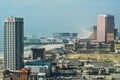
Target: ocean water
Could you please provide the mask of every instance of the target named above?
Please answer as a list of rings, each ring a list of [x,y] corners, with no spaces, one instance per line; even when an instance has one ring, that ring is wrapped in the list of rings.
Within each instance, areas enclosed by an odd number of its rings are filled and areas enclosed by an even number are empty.
[[[28,46],[24,46],[24,54],[27,54],[28,54],[31,49],[32,48],[40,48],[42,46],[40,45],[26,45]],[[0,59],[3,59],[3,54],[4,54],[2,46],[0,44]],[[28,53],[27,53],[27,52],[28,52]]]
[[[0,52],[4,51],[3,50],[3,43],[4,45],[3,40],[3,36],[1,32],[2,32],[0,28]]]
[[[38,48],[42,46],[43,45],[25,45],[24,47],[24,51],[27,51],[31,49],[32,48]],[[0,54],[3,54],[3,47],[4,46],[0,45]]]
[[[64,44],[50,44],[46,45],[28,45],[24,46],[24,56],[29,56],[31,53],[31,48],[45,48],[47,50],[45,51],[51,50],[58,47],[64,47]],[[0,53],[0,59],[3,59],[3,49]]]
[[[0,44],[0,54],[4,53],[3,52],[3,48]]]
[[[3,44],[1,39],[1,35],[0,37],[0,52],[3,51]]]

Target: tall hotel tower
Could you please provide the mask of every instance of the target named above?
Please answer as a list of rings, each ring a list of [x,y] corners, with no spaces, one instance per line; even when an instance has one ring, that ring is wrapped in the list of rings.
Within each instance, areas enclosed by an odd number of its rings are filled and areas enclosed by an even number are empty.
[[[24,67],[23,60],[23,55],[24,49],[23,51],[24,46],[23,39],[23,27],[24,21],[23,23],[23,18],[9,17],[11,18],[7,18],[5,21],[4,26],[4,67],[8,69],[9,70],[18,70]]]
[[[114,16],[110,15],[98,15],[97,24],[97,41],[100,42],[105,42],[108,43],[106,42],[114,41]]]

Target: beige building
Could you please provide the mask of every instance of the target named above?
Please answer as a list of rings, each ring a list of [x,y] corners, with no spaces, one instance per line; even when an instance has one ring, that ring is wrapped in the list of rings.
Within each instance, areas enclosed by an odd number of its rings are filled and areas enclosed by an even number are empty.
[[[114,41],[114,16],[110,15],[98,15],[97,24],[97,41],[100,42],[107,42]]]
[[[119,44],[114,44],[114,49],[115,53],[120,53],[120,44],[118,43]]]

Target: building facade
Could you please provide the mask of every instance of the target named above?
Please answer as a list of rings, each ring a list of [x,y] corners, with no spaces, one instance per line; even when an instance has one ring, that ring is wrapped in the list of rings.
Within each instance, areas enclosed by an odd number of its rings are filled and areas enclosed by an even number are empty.
[[[98,15],[97,24],[97,41],[100,42],[107,42],[114,41],[114,16],[112,15]]]
[[[93,26],[93,39],[96,40],[97,40],[97,26]]]
[[[32,54],[31,58],[34,60],[40,59],[41,60],[45,60],[45,48],[31,48],[32,52]]]
[[[25,68],[22,68],[22,69],[14,71],[13,73],[12,71],[12,80],[29,80],[29,77],[30,73],[29,69]]]
[[[9,70],[17,70],[23,68],[24,66],[22,57],[23,57],[24,46],[23,39],[23,27],[24,21],[23,23],[23,18],[9,17],[11,18],[7,18],[5,21],[4,26],[4,67]]]
[[[36,61],[34,60],[35,61],[30,61],[26,62],[26,63],[25,67],[31,70],[29,71],[32,73],[37,73],[37,74],[41,73],[46,74],[46,76],[50,77],[51,73],[51,62],[49,62],[37,60]]]

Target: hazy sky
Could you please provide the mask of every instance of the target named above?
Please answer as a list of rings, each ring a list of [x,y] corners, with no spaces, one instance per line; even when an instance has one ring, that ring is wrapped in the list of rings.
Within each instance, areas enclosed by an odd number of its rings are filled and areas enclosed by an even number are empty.
[[[23,17],[24,19],[24,32],[25,36],[29,35],[44,36],[50,36],[55,32],[79,32],[86,29],[87,30],[94,25],[96,25],[96,21],[98,13],[99,14],[111,14],[115,16],[115,25],[117,28],[119,24],[120,26],[120,0],[0,0],[0,39],[0,44],[2,44],[3,30],[3,23],[5,19],[6,18],[12,16],[19,17]]]

